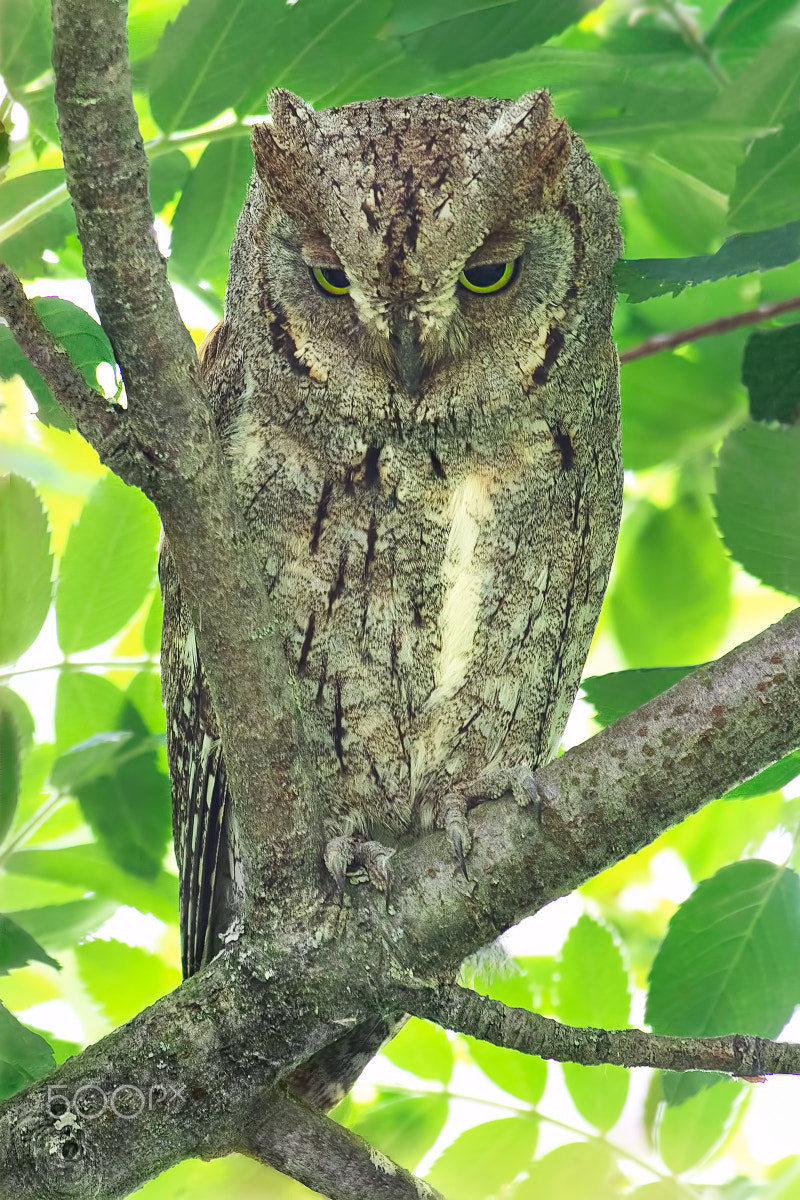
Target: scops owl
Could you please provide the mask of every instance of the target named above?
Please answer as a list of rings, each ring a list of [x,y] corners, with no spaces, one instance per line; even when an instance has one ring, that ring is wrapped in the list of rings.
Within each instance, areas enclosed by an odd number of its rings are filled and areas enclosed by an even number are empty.
[[[541,90],[516,101],[430,96],[374,100],[316,112],[296,96],[277,90],[271,97],[271,122],[253,127],[255,170],[232,250],[225,316],[204,347],[203,366],[221,438],[298,685],[329,841],[319,854],[340,884],[363,839],[395,847],[442,819],[444,796],[485,770],[544,763],[554,755],[573,701],[607,582],[618,526],[621,491],[618,367],[611,336],[612,268],[620,250],[616,204],[600,172]],[[181,894],[184,971],[190,974],[218,951],[232,916],[232,835],[223,754],[188,614],[165,546],[161,566],[165,602],[163,671]]]

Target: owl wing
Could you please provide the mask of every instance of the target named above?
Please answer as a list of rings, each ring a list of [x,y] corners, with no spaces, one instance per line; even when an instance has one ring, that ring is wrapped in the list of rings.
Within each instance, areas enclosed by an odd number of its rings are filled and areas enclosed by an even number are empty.
[[[162,647],[162,690],[167,719],[167,742],[173,798],[173,824],[176,856],[180,875],[180,917],[183,976],[188,977],[221,947],[217,936],[230,923],[229,894],[225,881],[230,874],[227,832],[228,791],[216,720],[205,676],[198,657],[194,629],[182,601],[178,577],[165,540],[162,546],[159,567],[164,607]]]

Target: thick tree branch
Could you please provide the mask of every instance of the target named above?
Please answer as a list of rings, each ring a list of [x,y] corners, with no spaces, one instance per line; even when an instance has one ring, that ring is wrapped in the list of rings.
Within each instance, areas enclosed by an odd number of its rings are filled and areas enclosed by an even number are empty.
[[[131,95],[124,0],[52,0],[57,101],[66,175],[95,304],[122,370],[127,395],[128,445],[108,461],[123,478],[142,487],[158,508],[196,630],[201,659],[208,676],[225,747],[226,768],[235,803],[250,898],[277,886],[317,885],[320,834],[310,778],[304,762],[302,725],[279,633],[273,625],[263,581],[234,494],[206,398],[194,345],[181,321],[155,239],[147,186],[147,165]],[[262,813],[270,811],[269,827],[265,830]]]
[[[241,1151],[292,1177],[332,1200],[444,1200],[441,1194],[375,1149],[356,1134],[292,1097],[273,1092],[265,1101],[259,1101],[258,1108],[246,1125],[251,1131],[240,1147]]]
[[[394,856],[397,869],[390,912],[372,888],[354,888],[320,939],[312,922],[302,922],[279,942],[245,934],[206,969],[128,1024],[8,1102],[0,1113],[0,1157],[5,1165],[4,1200],[43,1200],[70,1195],[121,1197],[154,1174],[190,1155],[216,1156],[243,1145],[242,1113],[267,1088],[355,1023],[374,1013],[395,1013],[414,1002],[407,992],[452,977],[462,959],[510,924],[648,842],[678,820],[800,744],[800,613],[798,609],[750,642],[696,673],[536,773],[544,800],[523,808],[504,802],[483,804],[473,813],[474,848],[467,862],[470,880],[465,881],[442,834],[428,836]],[[134,1121],[112,1109],[80,1125],[79,1157],[75,1150],[75,1126],[47,1110],[48,1087],[65,1088],[69,1098],[88,1085],[110,1093],[119,1085],[131,1085],[144,1095],[166,1083],[181,1090],[182,1104],[173,1110],[164,1101]],[[738,1042],[743,1063],[765,1069],[759,1043]],[[67,1172],[77,1181],[71,1193],[60,1185]],[[431,1015],[459,1027],[452,1013],[437,1015]]]
[[[738,328],[763,322],[784,313],[800,309],[800,296],[784,301],[762,305],[755,309],[722,317],[682,330],[656,335],[635,346],[620,352],[620,363],[624,364],[640,358],[657,354],[698,339],[723,334]]]
[[[453,985],[436,988],[408,989],[405,1001],[406,1011],[448,1028],[501,1046],[561,1062],[569,1061],[589,1065],[613,1064],[628,1067],[646,1067],[677,1071],[699,1070],[714,1071],[751,1079],[768,1074],[800,1074],[800,1044],[775,1042],[755,1036],[733,1034],[725,1036],[704,1038],[657,1035],[636,1029],[608,1030],[570,1026],[525,1010],[514,1008],[464,988]]]
[[[419,977],[429,968],[437,978],[447,963],[455,971],[463,958],[532,911],[569,892],[610,865],[654,840],[661,832],[800,745],[800,612],[798,608],[750,641],[703,668],[535,773],[538,798],[526,808],[507,801],[482,804],[472,813],[473,848],[467,863],[469,881],[462,879],[441,834],[428,838],[393,857],[393,954]]]

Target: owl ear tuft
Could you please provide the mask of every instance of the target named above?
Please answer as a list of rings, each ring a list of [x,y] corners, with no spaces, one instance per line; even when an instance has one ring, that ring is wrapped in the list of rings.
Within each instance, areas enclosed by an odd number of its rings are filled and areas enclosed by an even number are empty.
[[[290,211],[305,212],[309,206],[309,181],[315,173],[315,144],[317,137],[316,115],[310,105],[296,95],[283,89],[274,89],[269,96],[270,122],[253,125],[251,140],[257,173],[265,185],[281,206]]]
[[[313,126],[315,114],[313,108],[299,96],[285,89],[275,87],[268,96],[268,106],[276,141],[285,145],[307,140],[310,131],[309,126]]]
[[[554,117],[550,94],[545,90],[528,93],[505,106],[487,132],[485,147],[495,168],[506,183],[508,197],[515,203],[526,197],[538,202],[546,195],[550,196],[557,189],[569,159],[571,150],[571,134],[566,122]]]

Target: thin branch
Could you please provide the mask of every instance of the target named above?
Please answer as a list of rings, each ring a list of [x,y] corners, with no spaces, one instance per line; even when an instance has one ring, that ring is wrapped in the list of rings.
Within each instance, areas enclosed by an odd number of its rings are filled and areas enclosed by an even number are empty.
[[[132,99],[124,0],[53,0],[54,60],[59,121],[66,176],[97,311],[113,347],[125,381],[130,440],[109,463],[121,477],[140,486],[157,506],[192,619],[220,727],[239,831],[245,895],[250,898],[286,887],[318,891],[319,870],[316,850],[322,838],[297,702],[285,659],[282,636],[272,620],[263,575],[255,558],[211,414],[193,342],[179,315],[155,237],[148,193],[148,167]]]
[[[81,432],[92,444],[108,453],[109,445],[124,436],[125,414],[123,409],[106,401],[103,396],[90,387],[63,347],[42,322],[24,291],[21,282],[11,268],[0,261],[0,312],[20,348],[48,385],[58,401],[73,418]]]
[[[661,5],[671,16],[679,33],[688,46],[694,50],[704,63],[715,80],[721,88],[727,87],[730,82],[729,77],[717,61],[713,52],[705,42],[693,18],[688,15],[678,0],[660,0]]]
[[[635,1029],[612,1030],[573,1027],[535,1013],[509,1006],[456,985],[438,988],[408,989],[404,1006],[409,1012],[453,1030],[504,1047],[560,1062],[574,1062],[590,1066],[614,1064],[629,1068],[645,1067],[676,1071],[702,1070],[720,1072],[741,1078],[754,1079],[769,1074],[800,1075],[800,1045],[772,1041],[751,1035],[732,1035],[703,1038],[658,1035]]]
[[[240,1148],[245,1153],[292,1177],[331,1200],[444,1200],[442,1195],[367,1143],[364,1139],[293,1097],[273,1092],[259,1104],[244,1125],[249,1131]]]
[[[784,313],[800,309],[800,296],[771,304],[764,304],[757,308],[740,313],[722,317],[682,330],[655,335],[638,345],[621,352],[619,357],[622,364],[644,357],[657,354],[695,340],[726,333],[738,328],[763,322]]]

